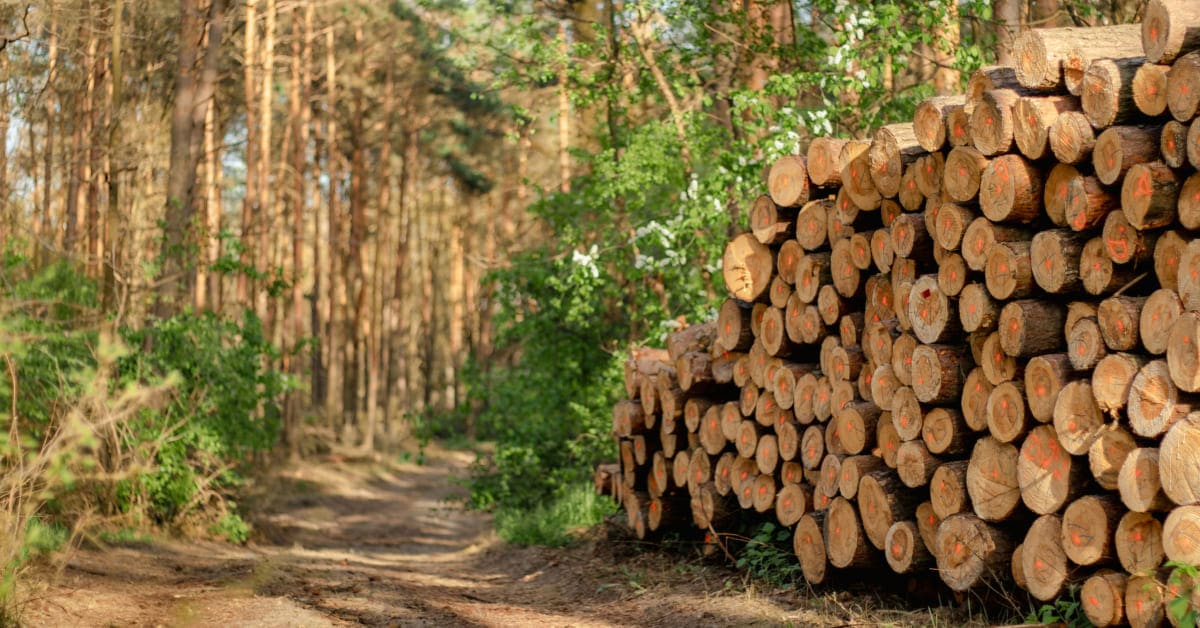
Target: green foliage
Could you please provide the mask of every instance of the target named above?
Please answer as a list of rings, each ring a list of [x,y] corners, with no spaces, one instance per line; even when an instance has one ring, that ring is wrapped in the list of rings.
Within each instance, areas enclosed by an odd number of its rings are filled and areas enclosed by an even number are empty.
[[[239,515],[234,512],[228,512],[209,527],[210,534],[224,539],[231,543],[243,544],[248,540],[250,530],[249,526]]]
[[[155,443],[155,467],[132,480],[134,493],[143,492],[149,501],[151,517],[160,522],[170,522],[196,504],[197,496],[210,489],[235,485],[238,477],[231,467],[247,461],[252,453],[269,450],[278,440],[281,414],[274,402],[289,384],[282,374],[264,365],[271,364],[277,352],[263,335],[262,325],[250,309],[245,311],[242,322],[229,321],[211,313],[195,314],[187,312],[123,334],[128,345],[149,348],[123,357],[116,365],[120,384],[171,382],[177,393],[164,409],[141,412],[130,424],[128,446]]]
[[[617,510],[611,499],[597,495],[589,484],[577,483],[567,487],[550,502],[528,510],[510,508],[500,510],[496,516],[497,533],[507,542],[519,545],[540,545],[556,547],[566,545],[575,539],[573,532],[595,525]]]
[[[1195,602],[1200,593],[1200,570],[1197,566],[1175,561],[1169,561],[1164,565],[1171,569],[1167,582],[1168,590],[1174,594],[1167,600],[1167,611],[1174,620],[1173,624],[1181,628],[1196,628],[1199,619],[1198,612]]]
[[[737,557],[737,567],[746,571],[755,578],[779,587],[792,587],[803,580],[803,573],[792,549],[793,533],[789,528],[770,522],[763,522],[754,529],[748,542]]]
[[[1045,604],[1031,612],[1024,620],[1030,623],[1039,623],[1046,624],[1059,623],[1064,624],[1070,628],[1094,628],[1094,626],[1084,613],[1078,597],[1079,588],[1073,585],[1068,588],[1067,593],[1050,603]]]
[[[98,311],[95,284],[63,263],[37,268],[26,259],[8,252],[0,266],[0,402],[5,423],[0,432],[0,498],[7,506],[0,520],[0,619],[14,615],[18,577],[29,564],[52,554],[72,537],[90,514],[123,515],[132,521],[150,520],[175,527],[186,517],[211,521],[210,533],[243,543],[249,530],[225,494],[238,483],[238,469],[257,453],[269,450],[279,439],[279,411],[274,402],[291,383],[270,367],[276,355],[258,320],[249,312],[238,322],[213,315],[186,313],[139,328],[115,327]]]

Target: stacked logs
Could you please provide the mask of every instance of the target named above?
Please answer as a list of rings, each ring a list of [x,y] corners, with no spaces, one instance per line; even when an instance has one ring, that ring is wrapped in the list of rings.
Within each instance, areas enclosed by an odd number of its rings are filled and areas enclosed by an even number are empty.
[[[672,334],[666,350],[639,349],[626,365],[626,398],[613,409],[613,430],[620,447],[620,465],[598,476],[598,486],[617,497],[640,536],[676,523],[717,530],[748,509],[771,514],[794,531],[794,548],[806,579],[820,584],[833,569],[889,568],[898,573],[935,572],[954,591],[1013,581],[1039,600],[1051,601],[1078,584],[1083,610],[1095,625],[1157,625],[1170,618],[1166,604],[1195,587],[1170,577],[1167,560],[1200,565],[1200,239],[1200,8],[1185,0],[1150,0],[1142,25],[1031,30],[1013,44],[1017,67],[985,67],[971,77],[966,96],[935,97],[918,106],[913,122],[884,126],[868,141],[816,137],[805,153],[776,160],[749,214],[751,230],[728,242],[722,267],[729,294],[715,321]]]

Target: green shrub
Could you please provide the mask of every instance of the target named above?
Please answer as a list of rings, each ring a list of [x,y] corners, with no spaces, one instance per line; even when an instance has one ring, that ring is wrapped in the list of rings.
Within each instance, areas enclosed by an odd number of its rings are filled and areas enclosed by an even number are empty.
[[[289,384],[282,374],[270,368],[277,354],[263,334],[261,323],[250,310],[246,310],[240,323],[227,320],[212,313],[184,313],[137,330],[125,330],[124,339],[131,346],[149,347],[146,351],[133,352],[117,362],[119,384],[173,382],[175,396],[163,410],[141,412],[130,424],[127,446],[155,443],[154,468],[135,477],[130,484],[131,495],[142,492],[150,505],[150,514],[157,522],[171,522],[209,496],[213,490],[237,485],[236,466],[248,461],[253,453],[267,451],[278,441],[281,425],[279,408],[275,401]]]
[[[563,546],[575,539],[573,532],[595,525],[617,510],[617,506],[611,499],[597,495],[591,484],[575,483],[566,487],[549,502],[530,509],[505,508],[496,513],[496,529],[501,538],[510,543],[521,545]]]
[[[97,308],[95,284],[63,263],[36,269],[28,260],[8,252],[0,267],[0,416],[6,417],[0,433],[0,501],[6,505],[0,516],[0,624],[19,618],[18,579],[27,567],[67,543],[94,514],[122,516],[135,525],[147,519],[174,527],[189,517],[206,524],[209,533],[242,543],[249,531],[226,494],[239,483],[239,471],[259,453],[269,450],[279,439],[280,419],[276,400],[291,383],[271,367],[277,357],[258,320],[249,312],[239,321],[208,314],[185,313],[138,328],[118,328]]]
[[[737,557],[737,567],[746,571],[753,577],[779,587],[791,587],[803,580],[802,570],[792,548],[793,536],[791,529],[768,522],[763,522],[753,529],[748,541]]]

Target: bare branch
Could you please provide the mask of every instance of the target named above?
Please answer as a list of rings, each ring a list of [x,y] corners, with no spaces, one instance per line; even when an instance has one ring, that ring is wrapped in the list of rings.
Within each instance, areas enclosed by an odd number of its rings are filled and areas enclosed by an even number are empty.
[[[0,52],[4,51],[9,44],[29,37],[31,33],[28,24],[28,18],[29,14],[32,9],[32,5],[26,5],[21,19],[22,29],[22,33],[11,35],[0,35]]]

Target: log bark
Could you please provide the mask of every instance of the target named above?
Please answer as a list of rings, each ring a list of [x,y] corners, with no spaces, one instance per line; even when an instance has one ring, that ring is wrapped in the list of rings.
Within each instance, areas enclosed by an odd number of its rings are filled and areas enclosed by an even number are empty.
[[[987,416],[988,432],[1000,442],[1011,443],[1017,442],[1035,426],[1032,416],[1028,411],[1025,398],[1023,381],[1007,381],[996,386],[988,397]]]
[[[1079,272],[1079,265],[1083,248],[1088,238],[1086,234],[1077,233],[1064,229],[1041,231],[1033,238],[1030,252],[1032,273],[1036,284],[1048,293],[1057,294],[1071,293],[1082,290],[1083,284]],[[1075,215],[1087,220],[1086,214]]]
[[[941,521],[937,528],[937,532],[932,553],[936,556],[939,576],[953,591],[965,591],[989,581],[1004,581],[1008,579],[1008,566],[1012,551],[1012,542],[1004,533],[977,517],[967,514],[958,514]]]
[[[1116,556],[1113,541],[1116,529],[1124,509],[1117,496],[1111,495],[1086,495],[1071,502],[1064,511],[1062,517],[1061,542],[1067,556],[1074,564],[1086,566],[1114,560]]]
[[[1133,81],[1133,95],[1135,104],[1140,112],[1146,116],[1155,117],[1161,116],[1167,109],[1167,74],[1170,66],[1146,63],[1138,68]]]
[[[1143,448],[1131,450],[1124,460],[1118,479],[1119,494],[1126,507],[1135,512],[1163,511],[1170,509],[1171,503],[1162,490],[1159,466],[1159,450],[1155,448]]]
[[[1139,114],[1133,95],[1133,81],[1138,68],[1144,64],[1146,58],[1139,56],[1095,59],[1088,67],[1083,78],[1080,97],[1083,110],[1089,121],[1098,129],[1129,121]]]
[[[1064,336],[1062,332],[1067,316],[1067,310],[1062,304],[1038,299],[1023,299],[1008,303],[1001,311],[998,325],[999,345],[1006,355],[1017,357],[1025,357],[1062,350],[1064,346]]]
[[[1200,506],[1190,505],[1176,508],[1168,515],[1163,525],[1163,539],[1164,553],[1169,560],[1189,565],[1200,565]]]
[[[914,518],[919,499],[916,493],[904,490],[895,473],[886,468],[863,476],[858,489],[858,504],[862,525],[868,541],[877,549],[886,550],[887,532],[896,521]]]
[[[1143,50],[1147,60],[1153,63],[1171,63],[1187,52],[1200,47],[1200,8],[1185,0],[1150,0],[1144,9],[1141,30]]]
[[[998,300],[1017,299],[1028,296],[1033,293],[1035,285],[1032,266],[1032,244],[1028,241],[1000,243],[992,247],[988,254],[984,267],[985,281],[989,294]]]
[[[935,472],[930,483],[930,503],[934,513],[939,519],[944,519],[958,513],[968,512],[971,506],[967,491],[967,470],[968,462],[964,460],[949,462],[940,466]]]
[[[1123,31],[1129,29],[1119,26],[1101,27],[1070,27],[1029,29],[1018,35],[1013,44],[1013,57],[1016,62],[1016,76],[1020,84],[1027,88],[1045,91],[1063,88],[1063,60],[1067,58],[1069,51],[1078,47],[1108,47],[1115,41],[1121,39]]]
[[[861,210],[870,211],[878,208],[882,197],[872,178],[869,156],[869,150],[871,142],[864,140],[849,140],[843,147],[838,160],[843,164],[841,169],[842,188]]]
[[[1149,438],[1158,437],[1193,410],[1193,405],[1189,399],[1181,394],[1172,381],[1169,367],[1166,361],[1160,359],[1149,362],[1143,366],[1133,380],[1130,389],[1127,413],[1131,429],[1136,435]]]
[[[1047,514],[1036,519],[1028,531],[1022,544],[1022,566],[1026,581],[1026,590],[1037,599],[1044,601],[1054,600],[1061,594],[1070,577],[1067,557],[1061,544],[1061,519],[1057,515]]]
[[[885,197],[895,197],[899,192],[903,171],[925,152],[919,143],[912,123],[897,123],[883,126],[876,131],[868,153],[871,179],[878,193]]]
[[[1148,628],[1161,626],[1165,617],[1164,612],[1163,587],[1154,576],[1134,575],[1128,578],[1125,591],[1124,605],[1128,622],[1132,628]]]
[[[873,556],[872,548],[867,540],[860,520],[855,508],[851,502],[839,496],[831,502],[825,522],[824,531],[830,564],[839,568],[866,567],[871,565]]]
[[[1018,448],[1010,444],[1002,443],[991,437],[984,437],[976,442],[968,463],[967,476],[967,488],[975,515],[987,521],[1003,521],[1015,513],[1021,502],[1021,492],[1018,482],[1017,471],[1019,452]]]
[[[1125,24],[1106,28],[1103,39],[1099,41],[1090,40],[1078,42],[1070,48],[1062,61],[1063,67],[1063,83],[1068,92],[1074,95],[1080,95],[1083,82],[1086,71],[1093,62],[1100,59],[1119,59],[1131,57],[1141,57],[1143,53],[1140,30],[1138,24]]]
[[[927,99],[918,105],[914,113],[913,129],[919,144],[927,151],[932,153],[940,150],[946,145],[948,136],[948,119],[953,111],[962,109],[966,102],[966,98],[963,94],[953,96],[938,96]]]
[[[904,485],[910,488],[919,488],[927,485],[938,467],[942,461],[931,454],[921,440],[910,440],[902,443],[898,449],[897,458],[897,472]]]
[[[1181,505],[1190,505],[1200,503],[1200,455],[1196,455],[1200,444],[1200,415],[1193,414],[1172,426],[1160,443],[1159,464],[1164,493],[1175,503]]]
[[[1158,158],[1162,131],[1157,127],[1125,126],[1108,127],[1097,137],[1092,159],[1097,178],[1106,185],[1115,184],[1135,166],[1151,162]]]
[[[971,114],[970,129],[975,148],[987,157],[1009,152],[1014,146],[1014,109],[1022,94],[1012,89],[987,90],[975,105]]]
[[[1107,569],[1102,569],[1084,581],[1080,591],[1081,605],[1086,616],[1094,625],[1100,627],[1121,625],[1125,621],[1124,601],[1128,578],[1127,574]]]
[[[776,160],[769,170],[767,185],[769,192],[769,200],[773,200],[776,205],[785,208],[799,208],[808,202],[811,191],[806,158],[798,155],[787,155]]]
[[[1169,371],[1173,383],[1184,391],[1193,392],[1200,391],[1200,334],[1200,314],[1190,311],[1181,315],[1172,326],[1166,354]],[[1190,307],[1185,298],[1185,307]]]
[[[1087,470],[1067,452],[1059,441],[1054,426],[1044,425],[1034,429],[1022,443],[1018,463],[1018,479],[1022,500],[1029,509],[1038,514],[1047,514],[1059,511],[1083,490]]]
[[[813,139],[808,148],[806,161],[807,173],[811,182],[817,186],[837,186],[842,184],[841,175],[842,166],[840,159],[844,147],[848,140],[829,137],[818,137]]]
[[[1084,162],[1091,156],[1096,140],[1095,134],[1090,123],[1082,112],[1073,112],[1069,111],[1061,113],[1051,127],[1049,137],[1050,148],[1056,159],[1063,163],[1072,164],[1078,164]]]
[[[1059,442],[1067,452],[1076,455],[1084,455],[1092,444],[1099,436],[1104,426],[1104,417],[1100,410],[1089,382],[1085,380],[1076,380],[1064,387],[1055,404],[1053,422]]]
[[[889,528],[885,537],[885,557],[890,569],[899,574],[914,573],[929,567],[934,563],[934,558],[921,537],[917,523],[913,521],[897,521]]]
[[[1162,564],[1164,557],[1162,524],[1153,514],[1138,512],[1125,512],[1118,524],[1114,541],[1118,558],[1124,570],[1129,573],[1142,573],[1156,569]]]
[[[1132,435],[1119,425],[1108,425],[1088,449],[1089,467],[1093,477],[1102,488],[1109,491],[1116,491],[1119,487],[1119,473],[1129,452],[1137,448],[1137,444]]]
[[[1074,370],[1067,355],[1063,353],[1051,353],[1032,357],[1026,366],[1024,376],[1026,396],[1030,414],[1036,420],[1045,423],[1052,420],[1055,404],[1063,388],[1074,379]]]
[[[770,282],[773,276],[775,263],[773,253],[764,245],[756,240],[752,234],[747,233],[736,237],[726,247],[723,259],[723,275],[726,286],[734,297],[745,302],[754,302],[766,297]]]
[[[800,563],[802,572],[806,581],[812,584],[819,584],[825,581],[829,561],[826,546],[824,530],[827,520],[828,511],[817,510],[803,515],[796,526],[793,539],[793,549]]]
[[[1080,111],[1080,103],[1078,98],[1067,96],[1027,96],[1019,99],[1013,110],[1014,121],[1013,136],[1018,149],[1026,157],[1032,160],[1039,160],[1051,155],[1050,134],[1054,123],[1062,112],[1076,112]]]
[[[796,524],[807,511],[811,502],[811,491],[802,484],[794,483],[784,483],[774,500],[776,517],[781,525],[790,527]]]

